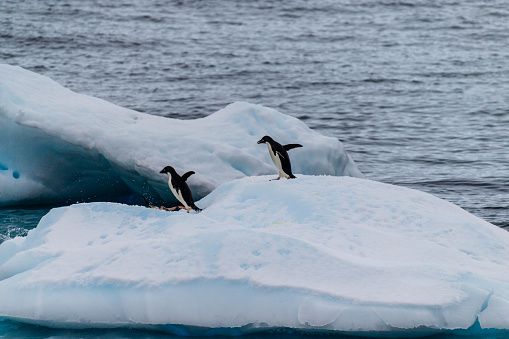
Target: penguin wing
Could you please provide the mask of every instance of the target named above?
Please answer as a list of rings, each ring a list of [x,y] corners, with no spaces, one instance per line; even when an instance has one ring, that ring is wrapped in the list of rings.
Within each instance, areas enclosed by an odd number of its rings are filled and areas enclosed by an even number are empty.
[[[294,148],[303,147],[302,145],[298,144],[286,144],[288,145],[284,145],[283,147],[286,151],[290,150]]]
[[[189,171],[182,175],[182,180],[185,181],[192,175],[196,173],[193,171]]]

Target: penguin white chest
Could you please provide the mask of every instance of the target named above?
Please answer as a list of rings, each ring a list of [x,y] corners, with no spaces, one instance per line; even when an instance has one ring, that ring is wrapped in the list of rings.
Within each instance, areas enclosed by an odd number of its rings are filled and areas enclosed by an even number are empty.
[[[169,176],[168,183],[169,187],[171,191],[180,203],[184,205],[184,207],[189,208],[190,208],[185,201],[182,195],[182,193],[180,189],[173,186],[171,179],[172,179],[170,172],[169,174],[168,172],[168,178]]]
[[[274,154],[274,152],[270,144],[271,143],[267,143],[270,155],[272,160],[279,172],[279,176],[284,177],[288,177],[288,175],[283,171],[282,166],[281,160],[279,154]]]

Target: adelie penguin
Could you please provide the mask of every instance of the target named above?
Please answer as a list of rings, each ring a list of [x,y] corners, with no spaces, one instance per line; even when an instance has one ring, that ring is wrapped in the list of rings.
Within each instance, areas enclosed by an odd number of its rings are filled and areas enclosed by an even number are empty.
[[[168,183],[170,189],[179,202],[183,204],[183,206],[178,206],[187,210],[188,214],[191,209],[197,211],[202,211],[194,203],[191,191],[186,181],[191,175],[196,173],[192,171],[187,172],[181,176],[176,172],[174,168],[170,166],[166,166],[165,168],[160,171],[160,173],[167,173],[169,178]]]
[[[265,143],[269,146],[268,147],[271,158],[279,172],[278,178],[272,180],[278,180],[282,177],[286,177],[288,179],[292,178],[296,178],[292,173],[290,159],[288,155],[287,151],[299,147],[304,147],[299,144],[292,144],[282,145],[274,140],[269,136],[265,136],[256,143],[260,144]]]

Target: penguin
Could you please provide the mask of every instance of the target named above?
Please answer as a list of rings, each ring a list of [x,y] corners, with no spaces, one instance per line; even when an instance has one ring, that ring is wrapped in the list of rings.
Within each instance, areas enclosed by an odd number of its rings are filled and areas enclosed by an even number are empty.
[[[265,143],[269,146],[268,147],[271,158],[279,172],[278,178],[271,180],[278,180],[282,177],[286,177],[288,179],[292,178],[296,178],[291,171],[291,166],[290,159],[288,155],[287,151],[299,147],[304,147],[299,144],[288,144],[283,146],[274,140],[269,136],[265,136],[256,143],[260,144]]]
[[[181,176],[176,172],[174,168],[170,166],[166,166],[165,168],[160,171],[160,173],[167,173],[169,178],[168,183],[170,189],[179,202],[183,204],[183,206],[178,206],[187,210],[188,214],[191,208],[196,211],[202,211],[194,203],[191,191],[186,182],[186,180],[192,175],[196,172],[192,171],[187,172]]]

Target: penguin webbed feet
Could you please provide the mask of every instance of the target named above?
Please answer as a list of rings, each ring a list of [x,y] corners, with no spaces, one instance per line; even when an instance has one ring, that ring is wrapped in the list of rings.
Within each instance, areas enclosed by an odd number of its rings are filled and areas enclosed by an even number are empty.
[[[189,213],[191,209],[192,208],[187,208],[183,206],[178,206],[179,209],[183,209],[186,210],[187,213]]]
[[[280,176],[279,177],[274,179],[270,179],[269,181],[274,181],[279,180],[283,177]],[[294,179],[297,177],[293,176],[286,176],[286,179]]]
[[[201,209],[196,206],[189,208],[187,208],[183,206],[178,206],[178,208],[186,210],[187,213],[190,213],[191,210],[193,210],[197,212],[198,213],[202,211],[202,209]]]

